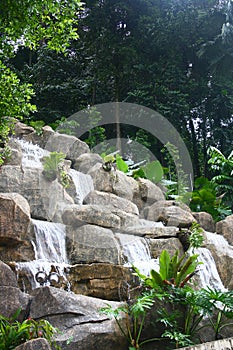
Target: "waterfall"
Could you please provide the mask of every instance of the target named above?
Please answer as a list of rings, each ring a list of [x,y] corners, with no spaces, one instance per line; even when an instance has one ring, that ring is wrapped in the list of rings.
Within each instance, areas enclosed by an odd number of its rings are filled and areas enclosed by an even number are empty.
[[[51,276],[54,278],[58,276],[59,280],[63,280],[64,283],[68,283],[65,274],[68,268],[68,262],[66,252],[66,247],[65,243],[66,235],[65,225],[59,223],[55,223],[44,221],[36,220],[32,220],[34,228],[35,236],[35,242],[32,242],[35,254],[35,260],[28,262],[19,262],[16,267],[18,274],[26,277],[30,282],[31,288],[34,289],[40,285],[36,279],[36,275],[40,272],[43,272],[46,277],[44,283],[53,285],[53,281],[51,280]]]
[[[206,288],[208,287],[213,288],[219,290],[226,291],[226,289],[223,284],[220,277],[213,257],[212,254],[209,249],[205,248],[199,248],[194,252],[199,255],[198,257],[198,261],[204,263],[200,265],[199,268],[198,276],[200,281],[200,287],[202,288]]]
[[[144,275],[149,275],[151,269],[159,270],[158,260],[151,258],[149,246],[146,239],[142,237],[132,235],[117,233],[116,236],[120,243],[122,251],[123,259],[126,261],[124,265],[129,267],[133,265],[139,269],[141,273],[146,274]]]
[[[44,150],[37,145],[35,145],[31,142],[26,141],[21,139],[16,139],[16,142],[20,145],[22,152],[22,166],[25,167],[31,167],[42,168],[42,165],[41,160],[44,155],[49,153],[49,152]]]
[[[90,192],[94,190],[93,180],[92,179],[90,175],[79,172],[73,169],[70,169],[69,171],[69,175],[70,175],[74,183],[76,191],[76,197],[75,202],[78,204],[82,204],[84,199]]]

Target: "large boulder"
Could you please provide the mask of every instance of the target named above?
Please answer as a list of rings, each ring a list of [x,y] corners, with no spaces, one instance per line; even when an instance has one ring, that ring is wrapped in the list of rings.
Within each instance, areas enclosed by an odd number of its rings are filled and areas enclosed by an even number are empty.
[[[17,282],[16,277],[14,273],[9,266],[1,261],[0,262],[0,286],[10,287],[14,287],[17,288]]]
[[[134,196],[137,191],[138,193],[138,185],[137,181],[120,171],[116,170],[106,171],[103,169],[102,164],[97,163],[96,165],[92,167],[88,173],[92,176],[95,190],[99,191],[110,192],[118,196],[126,199],[130,201],[133,201]]]
[[[118,228],[121,226],[121,222],[120,217],[112,213],[110,210],[103,206],[99,205],[74,205],[67,206],[64,211],[62,217],[64,224],[74,226],[80,226],[86,224],[92,224],[108,228],[114,228],[112,227]]]
[[[29,205],[27,201],[24,197],[17,193],[0,193],[0,245],[6,244],[10,241],[12,245],[16,245],[23,242],[27,237],[29,227],[30,223],[30,209]]]
[[[167,250],[170,255],[170,256],[174,255],[177,250],[179,251],[180,255],[181,255],[184,253],[182,245],[179,239],[174,237],[167,239],[160,238],[158,239],[151,239],[149,240],[149,244],[151,255],[151,257],[155,259],[158,258],[163,250]]]
[[[66,158],[75,161],[81,154],[90,152],[90,150],[87,144],[74,136],[62,134],[55,132],[50,135],[50,136],[45,146],[45,149],[51,152],[62,152],[66,154]]]
[[[105,206],[112,211],[116,209],[119,209],[128,213],[139,215],[138,209],[136,205],[130,201],[124,198],[119,197],[111,193],[96,191],[92,191],[85,197],[84,202],[86,204],[97,204]]]
[[[1,294],[0,303],[0,314],[6,317],[11,317],[19,310],[21,310],[20,314],[20,318],[23,319],[27,317],[29,309],[30,301],[31,298],[28,294],[24,293],[18,288],[14,286],[1,286],[0,284],[0,296]]]
[[[90,263],[95,262],[119,264],[119,255],[119,245],[112,231],[109,229],[93,225],[85,225],[78,228],[71,227],[73,226],[68,226],[66,231],[67,239],[67,245],[68,257],[72,264],[83,263]]]
[[[196,222],[196,221],[189,209],[184,205],[182,205],[183,207],[184,208],[180,207],[179,203],[175,203],[172,201],[158,201],[160,202],[156,202],[145,211],[145,215],[147,220],[157,221],[161,221],[162,222],[167,226],[175,226],[181,228],[189,227],[193,224],[191,223]]]
[[[229,244],[233,245],[233,215],[229,215],[231,216],[228,216],[223,220],[219,222],[217,222],[216,227],[216,232],[223,235],[227,240],[229,243]]]
[[[42,173],[42,169],[25,167],[13,166],[8,165],[1,168],[0,187],[0,191],[5,193],[16,192],[24,196],[27,200],[30,206],[31,217],[35,218],[60,222],[61,220],[61,214],[65,206],[74,203],[73,199],[69,196],[60,183],[56,180],[51,182],[44,177]]]
[[[85,173],[89,173],[88,172],[92,167],[98,163],[103,164],[103,160],[100,155],[92,153],[85,153],[83,154],[82,154],[75,160],[73,164],[73,168],[78,171]]]
[[[211,232],[215,232],[215,223],[212,216],[209,213],[205,212],[194,212],[192,213],[194,217],[200,225],[205,231]]]
[[[118,265],[106,263],[93,263],[91,264],[78,264],[71,266],[69,273],[69,280],[71,285],[71,289],[74,293],[79,294],[86,295],[103,299],[110,300],[120,300],[121,297],[120,292],[120,287],[123,282],[130,283],[132,279],[132,275],[129,268]]]
[[[233,246],[229,244],[225,237],[220,234],[213,233],[209,232],[205,232],[204,237],[205,235],[205,245],[211,252],[217,267],[218,272],[225,287],[229,289],[229,290],[233,289],[233,278],[232,274],[233,254]]]
[[[147,179],[139,178],[138,182],[139,186],[139,195],[142,200],[143,207],[152,205],[155,202],[165,200],[165,197],[162,191],[159,187],[149,180]]]
[[[79,349],[85,350],[96,349],[106,349],[110,348],[116,350],[120,349],[125,350],[127,349],[126,343],[114,320],[109,320],[100,310],[106,306],[106,301],[82,295],[77,295],[71,292],[67,292],[60,289],[49,287],[44,287],[33,290],[33,297],[30,310],[30,317],[35,319],[42,318],[47,319],[53,326],[58,328],[60,332],[55,339],[60,346],[64,349],[76,350]],[[117,307],[123,304],[117,302],[109,301],[107,303],[113,307]],[[66,344],[69,340],[69,345]]]

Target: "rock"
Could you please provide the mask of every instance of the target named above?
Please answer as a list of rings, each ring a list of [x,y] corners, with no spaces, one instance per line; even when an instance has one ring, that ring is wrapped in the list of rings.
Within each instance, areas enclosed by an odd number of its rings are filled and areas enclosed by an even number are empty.
[[[50,126],[46,125],[47,126],[42,127],[39,135],[38,136],[38,132],[35,131],[31,133],[25,135],[24,134],[22,138],[26,141],[30,142],[41,147],[42,148],[44,148],[48,141],[48,140],[50,137],[54,132],[54,131]]]
[[[130,201],[124,198],[119,197],[111,193],[102,192],[98,191],[92,191],[85,197],[84,202],[86,204],[96,204],[105,206],[112,211],[116,209],[119,209],[125,212],[137,215],[139,215],[138,209],[136,205]]]
[[[1,261],[0,262],[0,286],[13,287],[17,288],[17,282],[16,277],[14,273],[9,266]]]
[[[191,227],[192,223],[196,221],[195,219],[189,210],[185,210],[180,207],[179,206],[164,202],[165,201],[161,201],[155,203],[147,209],[146,218],[147,220],[158,221],[162,221],[165,225],[170,226],[174,226],[182,228],[187,227]]]
[[[74,293],[79,294],[86,295],[103,299],[110,300],[115,300],[117,301],[121,299],[120,290],[121,283],[125,282],[132,283],[132,275],[129,269],[120,265],[111,264],[107,263],[93,263],[91,264],[78,264],[71,266],[69,273],[69,280],[71,284],[71,289]]]
[[[69,259],[72,264],[83,263],[88,263],[97,262],[106,263],[119,264],[119,245],[112,231],[108,229],[102,227],[91,225],[85,225],[79,228],[75,228],[68,226],[66,231],[67,237],[67,249],[69,253]]]
[[[138,181],[139,185],[139,194],[144,203],[144,206],[149,206],[156,202],[160,201],[165,200],[165,197],[161,189],[156,185],[149,180],[147,179],[140,178]]]
[[[38,338],[36,339],[28,340],[28,341],[14,348],[16,350],[51,350],[50,344],[49,343],[46,339],[42,338]]]
[[[220,234],[213,233],[209,232],[205,232],[204,234],[205,238],[205,247],[209,249],[213,256],[218,271],[224,286],[230,290],[233,289],[233,278],[232,274],[233,254],[233,246],[229,245],[229,244],[225,237]]]
[[[162,237],[163,238],[167,237],[168,238],[173,237],[177,237],[178,229],[177,227],[167,226],[161,226],[156,227],[147,225],[149,226],[140,226],[126,227],[124,230],[125,233],[135,235],[144,237],[149,238],[158,238]]]
[[[163,250],[167,250],[171,257],[172,256],[175,254],[176,250],[179,250],[181,256],[184,253],[182,245],[178,238],[170,238],[168,239],[150,239],[149,241],[149,245],[151,253],[151,257],[155,259],[156,258],[158,258]]]
[[[65,206],[74,203],[73,199],[68,195],[61,184],[56,180],[52,182],[48,181],[42,174],[42,169],[34,168],[25,168],[7,165],[1,168],[0,187],[0,191],[5,193],[16,192],[24,196],[30,205],[31,217],[50,221],[61,222],[61,214]]]
[[[33,127],[27,125],[18,121],[14,126],[14,137],[17,137],[22,138],[24,136],[34,132],[35,131]]]
[[[192,214],[197,221],[203,229],[209,232],[215,232],[215,224],[213,219],[211,215],[212,214],[210,214],[206,212],[193,212]]]
[[[21,243],[25,240],[27,236],[30,223],[30,209],[29,205],[27,201],[24,197],[17,193],[0,193],[0,245],[4,245],[9,242],[13,245],[17,245]]]
[[[47,319],[53,326],[58,328],[61,333],[56,336],[55,340],[64,350],[67,349],[67,340],[70,340],[69,349],[75,350],[80,349],[85,350],[96,349],[127,349],[125,341],[114,320],[109,320],[104,314],[100,312],[100,309],[106,307],[106,301],[82,295],[77,295],[71,292],[66,292],[60,289],[49,287],[44,287],[33,290],[33,297],[31,305],[30,317],[37,319],[42,318]],[[113,307],[117,307],[123,304],[117,302],[109,301],[107,303]]]
[[[29,295],[25,293],[21,292],[22,291],[18,288],[11,286],[0,286],[0,296],[1,294],[0,303],[0,314],[6,317],[10,317],[14,315],[19,309],[21,310],[20,315],[20,319],[23,319],[28,316],[28,311],[30,300],[31,299]]]
[[[73,167],[74,169],[83,173],[88,173],[88,172],[94,165],[98,163],[103,164],[103,160],[101,156],[97,154],[91,153],[83,153],[85,154],[81,154],[74,162]]]
[[[92,224],[108,228],[120,228],[121,224],[121,221],[119,217],[111,212],[111,211],[103,206],[97,205],[75,205],[75,204],[67,207],[64,211],[62,217],[64,224],[69,225],[76,226],[80,226],[86,224]]]
[[[229,350],[233,349],[233,338],[229,338],[227,339],[223,339],[215,341],[210,342],[206,342],[206,343],[192,346],[180,348],[178,349],[182,350],[213,350],[211,349],[220,350]]]
[[[50,136],[45,146],[45,149],[51,152],[62,152],[66,154],[66,158],[71,160],[74,162],[81,154],[90,152],[88,145],[74,136],[62,134],[55,132],[50,134]]]
[[[132,201],[134,197],[134,193],[138,191],[138,185],[137,181],[122,172],[117,170],[113,170],[109,172],[104,170],[101,163],[100,165],[99,163],[92,167],[88,173],[92,176],[95,190],[100,191],[106,192],[110,192],[118,196],[126,199]]]
[[[216,223],[216,232],[223,235],[227,240],[229,243],[229,244],[233,245],[233,215],[229,215],[231,216],[228,216],[223,220],[219,222]]]

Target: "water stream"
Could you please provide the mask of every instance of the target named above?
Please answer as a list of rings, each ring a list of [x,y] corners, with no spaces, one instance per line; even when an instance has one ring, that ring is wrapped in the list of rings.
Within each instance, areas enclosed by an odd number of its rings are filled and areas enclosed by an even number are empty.
[[[70,175],[72,179],[76,189],[76,194],[75,203],[79,204],[83,204],[83,201],[86,196],[92,191],[94,190],[94,187],[92,178],[90,175],[82,173],[73,169],[70,169],[69,171],[69,175]]]
[[[42,285],[53,285],[56,281],[52,282],[51,278],[59,279],[59,281],[67,282],[66,273],[69,267],[66,252],[65,238],[66,234],[65,225],[58,223],[36,220],[32,220],[34,226],[35,238],[35,243],[33,240],[32,244],[34,248],[35,256],[35,260],[28,262],[18,262],[16,267],[18,274],[27,278],[28,279],[32,289],[33,289]],[[40,272],[44,274],[44,282],[39,283],[38,273]],[[25,287],[27,283],[24,279]]]
[[[149,247],[148,243],[146,239],[142,237],[132,235],[117,233],[116,236],[119,241],[122,251],[123,260],[125,261],[124,266],[130,267],[133,265],[139,269],[142,274],[149,275],[151,270],[152,269],[158,270],[159,268],[158,259],[152,259],[151,256]]]
[[[16,139],[16,142],[20,145],[22,152],[22,165],[23,167],[42,168],[42,165],[41,160],[44,156],[48,154],[49,152],[30,142],[20,139]]]
[[[199,265],[198,269],[199,271],[197,275],[198,275],[200,282],[199,288],[206,288],[208,287],[223,291],[227,290],[226,289],[223,284],[220,277],[213,257],[212,254],[209,249],[205,248],[199,248],[197,249],[196,249],[195,253],[199,254],[198,261],[202,262],[204,264]]]

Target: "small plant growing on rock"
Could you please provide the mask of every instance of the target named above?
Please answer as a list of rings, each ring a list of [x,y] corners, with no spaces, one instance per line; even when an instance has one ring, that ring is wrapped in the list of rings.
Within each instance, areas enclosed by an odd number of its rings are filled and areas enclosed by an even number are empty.
[[[47,180],[52,181],[53,181],[58,178],[58,179],[65,188],[69,187],[70,178],[68,174],[64,168],[64,161],[66,156],[64,153],[60,152],[51,152],[49,156],[45,156],[43,159],[43,165],[44,169],[43,170],[43,174],[46,178]]]

